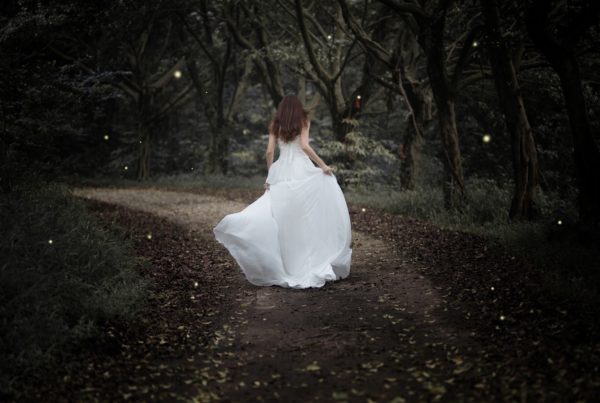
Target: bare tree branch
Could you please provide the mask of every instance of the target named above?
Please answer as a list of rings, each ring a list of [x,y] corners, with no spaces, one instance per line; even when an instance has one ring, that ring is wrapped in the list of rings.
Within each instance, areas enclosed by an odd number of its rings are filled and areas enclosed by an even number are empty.
[[[73,57],[66,54],[60,50],[51,45],[47,48],[58,56],[65,60],[73,63],[79,67],[83,70],[91,74],[97,74],[97,72],[77,59]],[[135,100],[137,100],[139,95],[138,90],[136,87],[122,81],[123,82],[115,82],[109,83],[116,88],[122,91],[130,96]]]
[[[148,81],[150,82],[149,86],[153,88],[159,88],[163,87],[166,83],[174,77],[174,72],[182,67],[185,62],[182,56],[170,69],[165,72],[161,73],[157,73],[152,76]]]
[[[301,0],[295,0],[296,12],[297,17],[301,35],[310,61],[317,74],[323,81],[328,82],[332,82],[332,76],[327,72],[324,69],[317,59],[312,43],[309,37],[305,21],[305,13],[302,4]]]
[[[484,26],[478,25],[471,30],[467,35],[465,39],[458,58],[454,67],[454,70],[451,79],[450,87],[451,91],[456,91],[458,83],[460,79],[462,72],[467,64],[470,57],[473,51],[473,41],[479,34],[482,30]]]
[[[195,41],[200,47],[203,52],[207,57],[215,66],[217,69],[221,65],[212,52],[208,49],[203,40],[199,37],[195,31],[188,23],[185,17],[186,16],[178,15],[179,18],[183,23],[187,30]]]
[[[392,0],[377,0],[384,4],[399,14],[403,14],[407,13],[411,14],[416,18],[424,20],[428,20],[430,17],[428,13],[421,7],[415,4],[403,2],[401,3],[397,3]]]
[[[190,100],[192,95],[191,90],[195,87],[191,84],[189,84],[177,94],[168,102],[152,117],[143,124],[148,126],[154,122],[159,120],[166,115],[169,111],[178,106]]]

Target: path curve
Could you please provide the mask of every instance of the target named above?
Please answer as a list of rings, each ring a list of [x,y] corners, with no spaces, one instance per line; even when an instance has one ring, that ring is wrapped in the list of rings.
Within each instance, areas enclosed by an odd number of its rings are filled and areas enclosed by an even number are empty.
[[[466,390],[476,377],[464,358],[478,349],[476,344],[453,312],[448,311],[443,297],[420,272],[419,268],[405,262],[400,251],[393,251],[382,241],[353,230],[353,258],[350,276],[319,289],[294,290],[277,287],[257,287],[247,282],[232,258],[228,268],[238,272],[232,288],[245,291],[236,296],[236,305],[228,318],[223,318],[223,329],[214,336],[213,351],[221,361],[220,381],[216,386],[219,396],[227,401],[272,400],[283,398],[287,401],[423,401],[476,398]],[[189,229],[200,232],[211,245],[198,246],[221,248],[225,255],[229,252],[214,240],[212,229],[224,215],[239,211],[247,204],[215,196],[154,189],[77,188],[72,191],[78,196],[114,204],[160,216]]]

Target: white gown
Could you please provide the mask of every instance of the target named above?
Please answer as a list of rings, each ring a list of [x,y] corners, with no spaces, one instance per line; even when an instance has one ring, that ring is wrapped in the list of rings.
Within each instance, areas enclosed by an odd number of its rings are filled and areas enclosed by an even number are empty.
[[[250,283],[260,286],[276,285],[293,288],[322,287],[326,282],[347,277],[350,271],[351,259],[351,225],[345,198],[334,176],[326,174],[312,163],[300,147],[300,135],[287,144],[279,140],[280,157],[270,167],[267,178],[270,188],[259,198],[240,212],[225,216],[214,229],[215,238],[227,248],[237,262]]]

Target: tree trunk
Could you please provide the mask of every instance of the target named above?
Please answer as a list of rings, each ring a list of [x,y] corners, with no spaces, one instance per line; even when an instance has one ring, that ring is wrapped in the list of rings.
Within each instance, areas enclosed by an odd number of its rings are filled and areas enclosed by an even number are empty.
[[[209,174],[213,174],[217,172],[218,158],[218,138],[217,133],[213,130],[211,134],[211,141],[209,146],[208,155],[208,163],[205,171]]]
[[[212,174],[219,172],[226,174],[228,170],[227,152],[229,140],[225,132],[226,124],[225,120],[226,118],[223,109],[223,83],[224,77],[216,73],[216,79],[217,83],[215,86],[216,102],[201,95],[202,102],[204,106],[205,114],[209,123],[211,134],[206,169],[206,173]],[[190,57],[186,57],[186,62],[191,79],[199,94],[205,93],[196,64]]]
[[[575,171],[579,190],[579,209],[581,221],[588,222],[595,225],[600,224],[600,154],[590,126],[585,99],[583,93],[580,74],[577,61],[573,52],[567,52],[551,63],[559,76],[570,123],[573,138]]]
[[[250,79],[253,69],[253,64],[251,59],[248,57],[244,63],[244,67],[242,75],[237,81],[235,87],[227,112],[225,116],[225,120],[230,121],[232,120],[235,113],[238,109],[245,95]]]
[[[343,143],[346,141],[346,135],[353,130],[353,125],[349,123],[347,113],[345,102],[342,92],[341,86],[337,83],[333,83],[327,93],[323,94],[327,100],[327,103],[329,108],[332,121],[332,127],[336,140]]]
[[[207,172],[211,174],[218,173],[227,174],[228,170],[228,161],[227,157],[228,153],[229,135],[226,124],[223,122],[215,124],[212,129],[207,168]]]
[[[444,196],[444,204],[446,208],[452,208],[459,207],[464,203],[465,191],[461,155],[459,144],[458,133],[456,124],[455,107],[454,101],[448,90],[445,82],[440,80],[443,76],[443,66],[430,63],[428,63],[428,68],[431,86],[436,105],[440,132],[442,143],[442,158],[444,166],[444,182],[443,186]]]
[[[518,99],[516,115],[516,125],[514,132],[511,136],[513,145],[512,148],[515,179],[515,191],[509,213],[509,218],[515,220],[522,219],[526,219],[530,220],[538,217],[540,214],[538,203],[538,197],[540,192],[539,181],[539,169],[536,145],[523,102],[522,98],[519,95]],[[519,184],[517,184],[517,178],[519,178]]]
[[[341,75],[346,66],[343,61],[342,46],[334,46],[331,51],[335,55],[328,55],[332,62],[328,68],[317,56],[313,41],[305,21],[305,11],[302,4],[302,0],[295,0],[294,2],[296,15],[301,36],[308,59],[307,63],[314,72],[308,75],[312,76],[319,91],[327,103],[331,113],[332,127],[336,139],[341,142],[345,141],[346,134],[353,129],[352,125],[346,122],[347,114],[346,100],[343,92]],[[344,22],[340,5],[336,3],[335,19],[341,26]],[[345,30],[334,30],[334,34],[331,40],[335,41],[339,39],[339,33],[343,33]],[[352,50],[351,46],[348,51]]]
[[[137,180],[148,180],[150,176],[150,161],[151,137],[148,128],[143,126],[143,122],[138,129],[139,139],[140,139],[138,157],[138,167]]]
[[[257,68],[261,82],[266,89],[272,101],[275,109],[278,106],[284,95],[283,87],[281,83],[280,74],[278,70],[273,73],[271,73],[265,62],[261,60],[255,60],[254,63]],[[278,74],[278,76],[272,76],[269,74]]]
[[[228,157],[229,133],[227,133],[223,127],[220,131],[217,146],[218,144],[217,153],[217,161],[220,172],[225,176],[228,172]]]
[[[506,124],[511,136],[511,146],[515,186],[509,213],[510,220],[532,219],[538,216],[537,195],[539,194],[538,163],[535,142],[523,101],[519,84],[513,62],[500,33],[500,18],[495,0],[481,0],[489,40],[487,46],[500,105],[505,117]]]
[[[579,219],[582,224],[589,225],[597,230],[600,225],[600,152],[594,138],[589,121],[588,111],[583,93],[579,68],[574,51],[577,44],[577,35],[565,35],[563,30],[580,31],[587,29],[584,23],[579,26],[569,26],[562,30],[556,31],[556,38],[549,30],[549,15],[551,11],[552,4],[542,0],[534,2],[526,17],[527,29],[532,40],[538,49],[547,59],[559,77],[571,128],[574,151],[574,160],[576,181],[578,188]],[[598,2],[589,2],[589,7],[582,16],[597,16]]]
[[[402,189],[413,190],[415,185],[415,178],[417,169],[415,156],[417,142],[423,137],[423,129],[426,121],[431,119],[431,113],[427,114],[428,104],[426,89],[419,84],[409,78],[404,69],[399,70],[398,87],[406,104],[409,114],[406,121],[406,125],[408,129],[405,134],[400,154],[401,162],[400,185]]]
[[[331,87],[329,93],[331,101],[329,102],[331,113],[333,127],[335,134],[337,140],[343,143],[346,141],[346,135],[350,132],[354,130],[354,126],[349,122],[350,116],[348,116],[347,101],[344,96],[342,86],[341,78],[339,78],[331,83]]]
[[[152,106],[151,95],[144,91],[140,91],[136,107],[137,121],[137,138],[139,143],[137,180],[145,180],[149,179],[150,171],[149,173],[150,153],[150,130],[146,123],[151,105]]]
[[[413,128],[409,128],[406,132],[401,147],[399,154],[400,154],[400,188],[404,190],[413,190],[415,186],[415,164],[416,144],[417,136]]]
[[[306,107],[306,79],[303,75],[299,75],[297,85],[297,95],[300,100],[305,107]],[[276,109],[278,105],[275,105]]]
[[[427,70],[434,99],[437,109],[439,127],[442,143],[442,158],[444,166],[444,182],[443,187],[445,208],[459,208],[464,204],[466,195],[458,133],[456,122],[454,95],[451,90],[445,66],[444,47],[445,12],[441,12],[421,36],[419,40],[427,55]]]
[[[434,96],[435,96],[443,148],[443,161],[445,169],[443,191],[444,189],[444,203],[446,208],[455,208],[463,205],[465,197],[465,189],[463,175],[461,156],[458,138],[458,133],[456,125],[455,106],[454,100],[444,94],[437,93],[434,89]]]
[[[263,58],[265,67],[264,71],[261,68],[260,72],[263,77],[263,82],[265,82],[269,90],[275,109],[284,97],[283,83],[280,69],[273,56],[269,46],[269,40],[265,31],[263,24],[256,23],[254,25],[262,52],[264,54]]]
[[[334,108],[330,108],[330,112],[332,121],[332,127],[336,140],[343,143],[346,141],[346,136],[352,129],[352,125],[344,121],[345,117],[346,118],[343,112],[341,112]]]

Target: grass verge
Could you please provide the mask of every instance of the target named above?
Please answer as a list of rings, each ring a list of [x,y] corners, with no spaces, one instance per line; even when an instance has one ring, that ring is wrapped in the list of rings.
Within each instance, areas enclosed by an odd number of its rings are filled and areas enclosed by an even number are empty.
[[[577,213],[573,201],[566,201],[552,194],[541,195],[540,200],[541,217],[534,221],[511,222],[507,216],[511,198],[511,188],[499,188],[493,181],[474,179],[467,182],[469,200],[461,211],[451,211],[444,209],[442,192],[438,189],[428,188],[420,188],[413,191],[400,191],[381,188],[376,190],[350,189],[345,192],[348,203],[376,208],[395,214],[410,216],[424,220],[444,229],[473,233],[489,239],[497,240],[513,253],[523,256],[543,271],[543,282],[540,286],[548,293],[555,297],[585,304],[589,306],[600,306],[600,251],[591,239],[582,239],[576,227]]]
[[[0,352],[3,358],[0,362],[0,397],[18,398],[20,388],[43,377],[44,371],[60,365],[67,365],[74,351],[86,340],[95,335],[101,322],[115,317],[130,318],[143,305],[145,284],[135,269],[142,262],[134,256],[130,244],[117,229],[104,229],[86,209],[82,202],[71,196],[65,185],[31,183],[15,188],[12,192],[0,195],[0,216],[2,240],[0,246]]]

